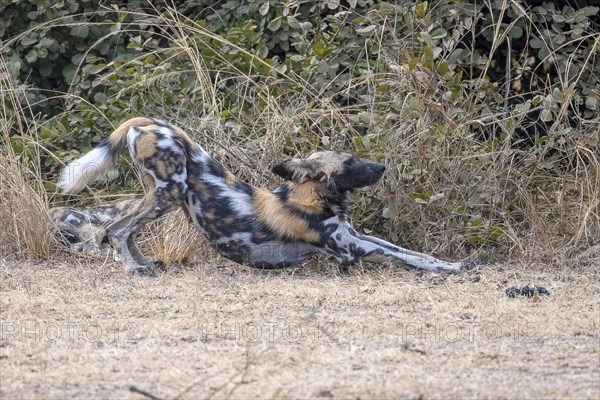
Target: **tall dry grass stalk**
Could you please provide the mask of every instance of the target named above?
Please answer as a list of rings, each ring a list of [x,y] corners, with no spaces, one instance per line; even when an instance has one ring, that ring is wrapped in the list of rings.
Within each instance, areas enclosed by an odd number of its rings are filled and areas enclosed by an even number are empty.
[[[41,258],[48,257],[55,241],[52,225],[47,211],[48,200],[40,174],[39,149],[37,145],[35,123],[26,119],[24,110],[22,105],[26,98],[25,89],[13,85],[2,57],[0,56],[0,220],[2,226],[0,233],[0,249],[3,255],[13,253],[20,257]],[[13,148],[13,140],[19,141],[25,150],[18,155]],[[11,137],[12,129],[18,129],[18,134]]]

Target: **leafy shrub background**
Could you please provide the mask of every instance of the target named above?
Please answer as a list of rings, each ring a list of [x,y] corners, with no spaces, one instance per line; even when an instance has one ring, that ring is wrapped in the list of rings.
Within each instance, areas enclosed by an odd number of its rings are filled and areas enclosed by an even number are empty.
[[[275,160],[320,148],[348,149],[363,157],[387,161],[390,168],[383,183],[357,196],[354,221],[362,229],[375,232],[403,245],[456,257],[487,245],[528,254],[533,249],[590,242],[599,236],[600,157],[598,149],[600,118],[599,9],[591,3],[535,2],[492,0],[481,2],[418,1],[392,2],[361,0],[288,1],[126,1],[117,6],[97,0],[75,1],[16,0],[0,7],[2,90],[17,94],[15,102],[5,104],[6,130],[3,152],[10,146],[17,161],[33,168],[50,193],[62,164],[89,150],[117,124],[134,115],[160,116],[185,128],[206,147],[222,155],[223,161],[253,184],[274,185],[276,180],[267,169]],[[82,200],[91,202],[124,190],[139,191],[138,182],[125,160],[117,175]]]

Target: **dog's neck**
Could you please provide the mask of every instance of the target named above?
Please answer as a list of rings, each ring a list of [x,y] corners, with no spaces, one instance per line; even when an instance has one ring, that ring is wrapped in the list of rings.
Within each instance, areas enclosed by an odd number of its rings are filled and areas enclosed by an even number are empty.
[[[347,191],[340,193],[333,188],[325,181],[318,182],[314,181],[309,181],[302,183],[288,182],[282,185],[282,192],[285,192],[285,200],[287,204],[305,213],[317,216],[320,215],[327,217],[333,214],[341,218],[345,217],[348,208],[351,192]]]

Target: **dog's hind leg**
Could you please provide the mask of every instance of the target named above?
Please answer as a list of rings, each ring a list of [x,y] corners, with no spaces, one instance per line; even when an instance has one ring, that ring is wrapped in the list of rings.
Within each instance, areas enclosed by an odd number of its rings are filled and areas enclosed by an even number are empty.
[[[148,261],[137,247],[133,235],[146,224],[183,205],[183,200],[187,193],[187,186],[186,181],[187,175],[185,154],[173,139],[172,132],[168,129],[155,126],[148,126],[139,129],[134,127],[129,131],[127,140],[130,153],[146,187],[146,194],[139,204],[122,217],[107,227],[107,233],[117,255],[121,257],[126,271],[141,275],[151,275],[153,272]]]
[[[141,252],[136,243],[134,234],[130,235],[127,241],[127,246],[129,250],[129,251],[137,263],[141,265],[149,265],[150,263],[146,258]]]
[[[167,193],[160,190],[147,194],[139,205],[129,213],[107,227],[108,236],[115,251],[123,263],[126,271],[132,273],[140,275],[151,275],[153,271],[148,260],[143,256],[136,243],[133,235],[146,224],[181,206],[181,197],[178,190]],[[157,193],[160,193],[161,198],[157,200]]]

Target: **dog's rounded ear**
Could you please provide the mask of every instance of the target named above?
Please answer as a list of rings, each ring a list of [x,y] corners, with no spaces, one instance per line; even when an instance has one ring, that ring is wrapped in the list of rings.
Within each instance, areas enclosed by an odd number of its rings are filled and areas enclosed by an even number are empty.
[[[272,167],[272,172],[280,176],[286,180],[298,183],[303,183],[309,180],[317,180],[322,178],[324,174],[320,169],[317,161],[306,159],[288,159],[280,162]]]

